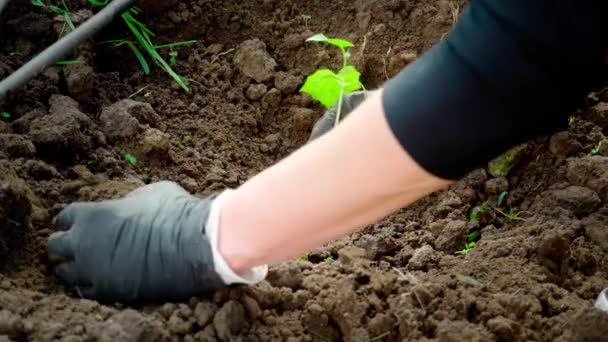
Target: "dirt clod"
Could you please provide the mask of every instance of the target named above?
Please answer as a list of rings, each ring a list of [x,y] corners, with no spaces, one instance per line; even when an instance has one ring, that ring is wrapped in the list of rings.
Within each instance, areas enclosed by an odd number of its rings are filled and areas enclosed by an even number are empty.
[[[552,153],[558,156],[567,156],[574,155],[580,153],[583,149],[582,144],[577,140],[575,135],[567,131],[554,134],[551,138],[549,148]]]
[[[125,99],[103,109],[100,115],[101,128],[110,142],[122,142],[133,138],[144,129],[143,125],[146,124],[152,127],[157,127],[160,120],[159,116],[149,104],[128,99]]]
[[[303,81],[301,77],[295,76],[289,73],[280,71],[276,73],[274,83],[276,88],[284,94],[290,94],[295,92]]]
[[[36,154],[36,149],[33,143],[24,136],[16,134],[0,134],[0,152],[4,152],[9,156],[14,158],[21,157],[31,157]]]
[[[261,99],[266,94],[267,90],[268,90],[266,85],[262,84],[256,84],[254,85],[250,85],[246,91],[246,96],[251,100],[252,100],[256,101]]]
[[[241,331],[245,327],[246,323],[245,311],[242,305],[238,301],[232,300],[223,305],[215,315],[213,321],[213,325],[217,333],[217,336],[222,340],[227,341],[231,340],[233,336]]]
[[[271,80],[275,75],[275,69],[277,65],[276,61],[271,56],[266,49],[266,44],[258,39],[250,39],[241,44],[235,54],[234,61],[236,65],[242,73],[260,83]]]

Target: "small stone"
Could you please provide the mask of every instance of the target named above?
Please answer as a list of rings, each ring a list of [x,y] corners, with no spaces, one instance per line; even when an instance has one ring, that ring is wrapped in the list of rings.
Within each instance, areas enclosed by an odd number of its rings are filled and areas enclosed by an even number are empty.
[[[435,256],[435,252],[433,248],[429,245],[425,245],[415,250],[413,256],[409,261],[407,267],[410,270],[426,270],[430,268],[435,262],[436,257]]]
[[[209,323],[215,314],[218,310],[218,306],[216,304],[207,302],[201,302],[196,305],[194,312],[194,316],[198,325],[203,327]]]
[[[262,84],[253,84],[255,85],[251,85],[247,88],[245,96],[249,99],[255,101],[260,100],[266,93],[268,89],[266,85]]]
[[[56,168],[41,161],[37,160],[29,160],[24,164],[25,169],[26,169],[28,174],[33,178],[37,180],[48,180],[54,178],[60,178],[61,176]]]
[[[572,133],[565,131],[554,134],[551,138],[549,146],[550,151],[555,155],[560,156],[565,156],[574,155],[580,153],[583,149],[582,145],[576,138]]]
[[[367,251],[363,248],[352,246],[342,248],[338,252],[338,259],[342,264],[347,265],[351,264],[357,260],[363,259],[367,259]]]
[[[179,180],[179,184],[186,190],[192,193],[196,193],[198,190],[199,186],[196,180],[190,177],[185,176]]]
[[[603,129],[604,134],[608,134],[608,102],[601,102],[588,110],[588,115],[587,119],[599,126]]]
[[[134,138],[143,129],[142,125],[147,124],[153,127],[157,127],[160,121],[160,117],[153,109],[150,104],[129,99],[125,99],[104,108],[101,113],[99,119],[101,123],[101,127],[109,142],[113,143],[127,141]]]
[[[486,181],[484,185],[484,189],[486,194],[491,195],[497,195],[503,192],[505,192],[509,190],[509,184],[508,180],[504,177],[496,177],[498,178],[493,178]]]
[[[91,129],[94,125],[93,121],[86,115],[80,111],[78,103],[70,97],[59,95],[52,95],[49,101],[50,105],[49,114],[41,116],[33,120],[30,125],[29,136],[38,149],[44,148],[63,155],[70,151],[75,152],[86,152],[90,148],[92,143],[91,139],[85,132]]]
[[[604,199],[608,197],[608,157],[600,156],[590,156],[592,157],[578,158],[573,158],[568,160],[567,171],[567,177],[571,184],[590,188],[600,195]]]
[[[262,312],[262,311],[257,301],[256,301],[252,298],[246,295],[241,298],[241,302],[248,316],[251,320],[255,320],[261,316]]]
[[[247,321],[245,315],[245,311],[242,305],[237,300],[230,300],[216,313],[213,319],[213,325],[219,338],[224,341],[231,341],[234,335],[239,333],[245,326]]]
[[[278,265],[270,269],[266,278],[267,281],[272,285],[276,287],[287,287],[296,290],[301,287],[302,283],[303,276],[299,265],[291,263]]]
[[[276,73],[274,83],[276,88],[285,94],[291,94],[295,92],[303,81],[301,77],[295,76],[289,73],[280,71]]]
[[[378,313],[369,321],[368,326],[369,331],[372,335],[377,336],[387,332],[391,331],[395,325],[395,321],[390,315],[383,313]]]
[[[63,70],[65,76],[66,84],[69,93],[76,98],[78,98],[92,89],[95,84],[94,80],[95,78],[95,71],[91,66],[87,64],[84,58],[78,58],[77,63],[66,65]]]
[[[175,311],[168,321],[167,325],[169,330],[173,333],[178,334],[185,334],[189,333],[192,329],[192,322],[187,321],[179,315],[178,311]]]
[[[0,121],[0,134],[9,134],[13,133],[13,131],[11,127],[6,122],[2,121]]]
[[[573,212],[577,215],[582,215],[589,214],[594,211],[602,202],[600,198],[596,192],[588,188],[577,186],[570,186],[564,189],[556,190],[549,192],[549,196],[554,197],[560,207],[571,210]]]
[[[277,64],[267,51],[265,43],[258,39],[252,39],[244,42],[240,45],[235,54],[234,61],[238,69],[245,75],[253,79],[259,83],[265,82],[270,80],[274,77]]]
[[[290,120],[293,128],[296,132],[307,133],[311,131],[313,126],[316,115],[315,111],[311,109],[305,108],[290,108],[289,112],[290,116]]]
[[[487,327],[498,337],[503,340],[507,341],[511,341],[515,339],[514,332],[514,322],[504,317],[496,317],[491,319],[487,323]]]
[[[430,228],[431,231],[439,231],[437,239],[435,241],[435,248],[446,253],[451,254],[463,249],[466,242],[469,229],[466,221],[445,219],[432,223],[433,228]]]
[[[281,105],[282,96],[281,92],[277,89],[273,88],[264,95],[261,101],[264,108],[277,108]]]
[[[4,152],[10,156],[15,158],[20,157],[31,157],[35,155],[36,149],[33,143],[25,137],[21,135],[13,134],[0,134],[0,151]]]

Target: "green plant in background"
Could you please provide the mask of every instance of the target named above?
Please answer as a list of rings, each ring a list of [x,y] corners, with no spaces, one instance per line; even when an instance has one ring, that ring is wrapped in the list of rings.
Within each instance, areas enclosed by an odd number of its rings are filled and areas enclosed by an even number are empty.
[[[187,92],[189,92],[189,87],[184,83],[185,78],[177,74],[170,66],[176,63],[177,52],[173,50],[169,53],[170,59],[169,63],[159,54],[158,50],[169,48],[171,49],[180,46],[195,44],[198,40],[192,40],[160,45],[155,45],[151,40],[155,35],[147,26],[134,17],[142,12],[136,7],[131,7],[128,11],[124,12],[121,17],[135,38],[135,41],[126,39],[110,40],[102,43],[113,43],[117,46],[125,45],[129,47],[139,62],[146,75],[150,74],[150,67],[140,48],[144,50],[157,65],[174,79],[177,84]],[[92,5],[102,7],[106,5],[109,1],[88,0]]]
[[[11,114],[7,112],[0,112],[0,117],[5,118],[3,119],[7,119],[11,118]]]
[[[308,94],[314,99],[320,102],[326,108],[331,108],[338,103],[335,125],[340,121],[340,116],[342,108],[343,96],[360,89],[365,89],[363,85],[360,81],[360,72],[352,65],[348,63],[350,56],[349,49],[355,45],[346,40],[334,38],[329,38],[323,34],[317,34],[307,39],[306,42],[320,42],[335,46],[340,49],[343,59],[343,66],[337,73],[327,68],[320,69],[308,76],[300,91]]]
[[[127,153],[127,154],[124,155],[124,159],[130,163],[131,164],[135,166],[137,163],[137,159],[132,155]]]
[[[59,37],[61,38],[65,33],[68,27],[72,30],[75,30],[75,26],[72,21],[70,16],[70,12],[69,8],[66,3],[65,0],[61,0],[62,7],[46,3],[42,0],[31,0],[32,5],[50,10],[54,13],[61,15],[64,19],[64,23],[60,32]]]

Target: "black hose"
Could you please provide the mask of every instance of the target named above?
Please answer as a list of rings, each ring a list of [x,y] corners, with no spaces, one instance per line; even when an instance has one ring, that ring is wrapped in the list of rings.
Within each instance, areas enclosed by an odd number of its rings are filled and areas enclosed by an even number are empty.
[[[47,67],[66,56],[70,51],[88,39],[95,33],[110,22],[117,16],[123,13],[134,0],[114,0],[99,12],[84,23],[46,49],[16,71],[0,82],[0,100],[10,95],[33,78]],[[0,4],[4,1],[0,0]]]
[[[0,0],[0,14],[1,14],[5,6],[8,4],[9,0]]]

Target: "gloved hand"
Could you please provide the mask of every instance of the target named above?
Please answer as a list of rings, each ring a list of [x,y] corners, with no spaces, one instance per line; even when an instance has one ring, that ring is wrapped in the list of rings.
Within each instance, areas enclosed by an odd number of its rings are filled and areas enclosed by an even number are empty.
[[[220,289],[234,283],[252,284],[263,280],[267,271],[267,266],[252,269],[248,274],[240,276],[233,273],[217,249],[219,206],[217,202],[221,195],[214,194],[206,198],[194,197],[174,182],[161,182],[145,186],[136,190],[123,199],[98,202],[80,202],[69,205],[55,218],[55,225],[62,231],[51,234],[47,247],[50,259],[64,262],[56,267],[56,275],[68,285],[75,286],[83,297],[108,302],[166,301],[188,299],[192,296]]]
[[[338,110],[338,105],[337,103],[332,107],[324,112],[323,116],[314,124],[308,142],[312,141],[330,130],[334,127]],[[367,98],[365,97],[372,95],[374,91],[355,91],[344,96],[341,110],[340,121],[346,117],[349,114]]]

